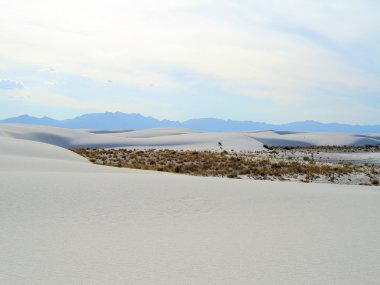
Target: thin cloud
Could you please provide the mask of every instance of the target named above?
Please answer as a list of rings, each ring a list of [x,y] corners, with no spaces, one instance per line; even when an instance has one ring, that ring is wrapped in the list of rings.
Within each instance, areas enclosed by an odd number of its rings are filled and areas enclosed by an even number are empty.
[[[10,80],[3,79],[1,80],[0,78],[0,90],[7,90],[16,89],[20,89],[24,88],[24,86],[21,82]]]
[[[52,88],[54,92],[80,101],[82,94],[94,94],[90,84],[74,83],[70,89],[65,84],[55,85],[45,83],[64,82],[65,75],[87,78],[103,84],[112,79],[112,84],[106,84],[110,89],[91,99],[105,102],[130,104],[131,100],[141,100],[141,107],[148,113],[147,106],[151,100],[167,103],[190,117],[195,115],[210,116],[216,102],[214,96],[217,92],[220,112],[224,117],[277,121],[289,121],[288,106],[297,105],[297,109],[316,114],[311,118],[307,117],[300,111],[290,113],[298,119],[324,119],[324,105],[338,98],[342,105],[340,109],[349,117],[355,110],[352,106],[358,106],[354,96],[359,96],[363,106],[378,106],[380,101],[369,94],[380,94],[380,82],[378,74],[380,63],[376,56],[380,52],[378,42],[380,31],[380,22],[377,16],[380,6],[375,0],[327,0],[315,1],[293,0],[239,0],[235,1],[219,0],[185,0],[181,1],[165,0],[160,1],[148,0],[134,1],[110,0],[106,2],[85,0],[68,0],[64,2],[38,0],[26,2],[21,6],[14,1],[7,0],[0,11],[0,35],[4,44],[0,52],[0,58],[6,58],[10,63],[5,67],[0,66],[3,77],[14,78],[15,73],[19,79],[28,82],[28,89]],[[199,108],[190,109],[192,100],[197,100],[197,94],[202,94],[207,112],[200,113]],[[20,78],[21,70],[29,65],[44,71],[35,76],[32,71]],[[264,117],[257,112],[264,100],[267,107],[265,113],[271,113],[270,117]],[[233,111],[230,102],[235,102],[236,110],[248,107],[256,113]],[[123,95],[118,102],[113,102],[111,98],[117,88]],[[323,103],[318,106],[308,104],[299,104],[310,101]],[[241,100],[251,100],[244,105]],[[39,82],[44,82],[46,86],[41,87]],[[163,94],[172,94],[169,99]],[[279,103],[283,107],[275,109]]]

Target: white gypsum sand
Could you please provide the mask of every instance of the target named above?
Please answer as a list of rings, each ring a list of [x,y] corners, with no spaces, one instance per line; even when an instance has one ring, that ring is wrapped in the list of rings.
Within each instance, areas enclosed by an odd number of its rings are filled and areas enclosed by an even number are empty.
[[[263,150],[263,144],[272,145],[292,146],[313,145],[345,145],[360,146],[369,144],[374,145],[380,144],[380,138],[375,134],[366,136],[344,133],[293,133],[266,131],[252,132],[198,132],[186,129],[170,128],[151,129],[142,131],[94,133],[84,130],[75,130],[33,125],[9,124],[0,124],[0,138],[3,137],[23,139],[44,142],[64,147],[100,147],[107,148],[116,147],[170,149],[197,150],[220,150],[220,142],[223,149],[228,150],[242,151],[246,150],[250,151]]]
[[[264,131],[258,131],[256,132],[247,132],[246,134],[250,137],[255,139],[265,144],[273,146],[306,146],[310,145],[319,146],[324,146],[328,145],[333,146],[355,146],[376,145],[380,145],[380,140],[377,134],[363,136],[365,135],[359,135],[348,133],[320,132],[286,132]]]
[[[293,183],[207,178],[97,166],[65,149],[39,142],[17,139],[3,135],[0,140],[0,283],[5,285],[24,284],[92,284],[252,284],[332,284],[336,285],[365,284],[380,284],[380,222],[380,193],[377,187]]]

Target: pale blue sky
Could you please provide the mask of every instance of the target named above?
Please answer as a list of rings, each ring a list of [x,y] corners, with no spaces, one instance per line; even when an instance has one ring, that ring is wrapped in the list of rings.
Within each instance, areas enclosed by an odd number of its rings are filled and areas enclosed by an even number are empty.
[[[159,118],[182,120],[198,117],[212,117],[280,123],[310,119],[325,122],[376,124],[380,122],[380,1],[369,0],[343,1],[271,0],[251,1],[147,0],[133,1],[111,0],[106,1],[74,0],[61,1],[47,0],[1,0],[0,23],[0,118],[26,114],[59,118],[67,118],[90,112],[119,111],[149,115]]]

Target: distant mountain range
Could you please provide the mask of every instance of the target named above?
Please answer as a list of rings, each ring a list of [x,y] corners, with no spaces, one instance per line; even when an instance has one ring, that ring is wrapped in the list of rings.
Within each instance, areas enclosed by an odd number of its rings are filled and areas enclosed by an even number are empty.
[[[362,133],[380,133],[380,125],[354,125],[335,123],[322,123],[310,120],[277,125],[260,122],[225,120],[213,118],[207,118],[193,119],[181,122],[180,121],[160,120],[138,114],[129,114],[118,112],[113,113],[109,112],[101,113],[86,114],[72,119],[58,120],[47,117],[38,118],[26,115],[0,120],[0,123],[13,123],[41,125],[77,129],[106,130],[138,130],[152,128],[175,127],[192,129],[202,131],[247,131],[260,130],[293,131],[298,132],[307,131],[339,132]]]

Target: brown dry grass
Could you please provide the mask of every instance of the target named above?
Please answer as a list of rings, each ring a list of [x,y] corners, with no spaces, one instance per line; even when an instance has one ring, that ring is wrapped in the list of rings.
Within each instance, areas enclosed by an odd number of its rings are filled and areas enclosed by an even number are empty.
[[[170,172],[204,176],[215,176],[235,178],[247,177],[257,179],[283,180],[298,179],[304,182],[311,182],[319,178],[324,177],[333,183],[341,176],[367,171],[372,184],[376,185],[376,181],[379,171],[378,167],[374,166],[367,167],[351,164],[334,164],[318,162],[311,159],[278,158],[276,152],[233,153],[204,151],[186,151],[164,150],[100,149],[88,149],[73,149],[71,150],[85,157],[93,163],[103,165]]]

